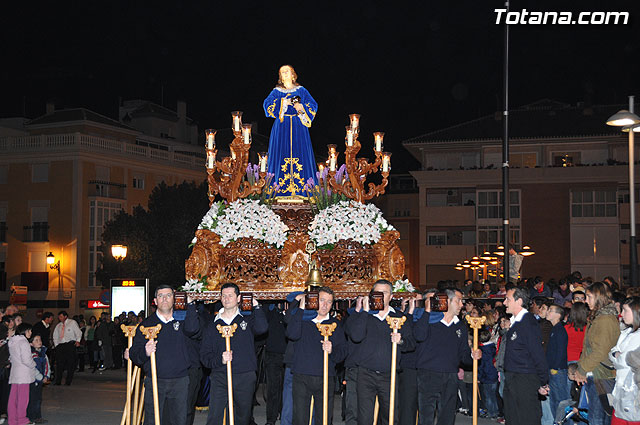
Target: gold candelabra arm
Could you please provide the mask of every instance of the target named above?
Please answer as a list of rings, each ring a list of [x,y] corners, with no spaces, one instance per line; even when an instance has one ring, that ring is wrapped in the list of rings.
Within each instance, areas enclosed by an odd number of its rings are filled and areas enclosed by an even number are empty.
[[[373,183],[368,183],[368,192],[362,196],[364,200],[369,200],[376,196],[381,195],[385,193],[385,189],[388,184],[388,177],[389,173],[384,173],[383,171],[382,176],[382,180],[381,184],[377,185]]]

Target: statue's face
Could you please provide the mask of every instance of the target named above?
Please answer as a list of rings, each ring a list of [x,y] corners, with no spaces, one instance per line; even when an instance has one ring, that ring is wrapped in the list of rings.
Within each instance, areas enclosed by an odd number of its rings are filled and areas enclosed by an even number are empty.
[[[293,71],[291,67],[289,66],[284,66],[279,69],[280,77],[281,81],[286,85],[291,84],[293,81]]]

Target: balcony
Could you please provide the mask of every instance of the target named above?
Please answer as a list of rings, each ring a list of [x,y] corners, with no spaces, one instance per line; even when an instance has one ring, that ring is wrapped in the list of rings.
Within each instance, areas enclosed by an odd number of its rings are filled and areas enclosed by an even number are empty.
[[[88,197],[95,197],[110,198],[124,200],[126,199],[126,191],[127,185],[119,183],[97,180],[92,180],[88,182]]]
[[[427,245],[422,252],[421,262],[431,265],[452,265],[474,256],[476,251],[476,245]]]
[[[423,225],[432,226],[476,226],[475,210],[475,206],[447,206],[445,207],[426,207],[423,209],[424,213],[424,220]]]
[[[204,169],[205,158],[203,153],[196,153],[189,155],[176,151],[174,147],[169,147],[169,150],[158,149],[148,146],[143,146],[123,141],[77,133],[71,134],[43,135],[11,137],[0,137],[0,154],[34,152],[45,155],[49,153],[82,151],[97,154],[103,153],[119,155],[134,160],[143,160],[155,163],[168,163],[173,166],[198,170]]]
[[[23,226],[23,242],[48,242],[49,240],[48,236],[49,226],[47,222],[41,223],[35,223],[30,226]]]

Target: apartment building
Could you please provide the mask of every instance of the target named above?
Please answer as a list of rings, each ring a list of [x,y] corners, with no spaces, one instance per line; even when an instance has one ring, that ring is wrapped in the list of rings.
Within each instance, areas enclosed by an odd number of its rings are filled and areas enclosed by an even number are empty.
[[[621,109],[625,109],[625,105],[570,105],[547,99],[510,111],[510,241],[517,249],[527,244],[535,251],[535,255],[525,258],[522,275],[561,278],[576,269],[597,280],[609,275],[622,280],[628,275],[629,206],[627,134],[605,124],[608,117]],[[502,125],[501,114],[486,116],[406,140],[403,144],[421,164],[421,169],[410,172],[418,184],[420,281],[432,285],[444,278],[464,279],[464,272],[455,269],[456,263],[487,251],[494,252],[502,240],[501,176],[502,152]]]

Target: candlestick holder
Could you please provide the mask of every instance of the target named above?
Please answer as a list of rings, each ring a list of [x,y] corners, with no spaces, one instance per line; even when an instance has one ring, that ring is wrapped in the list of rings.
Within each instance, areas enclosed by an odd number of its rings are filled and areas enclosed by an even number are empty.
[[[338,165],[330,162],[331,160],[336,161],[337,156],[334,145],[329,145],[329,160],[328,184],[332,190],[358,202],[363,203],[375,197],[385,193],[385,188],[388,183],[388,179],[390,168],[390,158],[386,158],[387,164],[387,170],[381,170],[382,181],[379,185],[372,182],[366,183],[367,177],[370,175],[378,172],[383,161],[384,153],[378,150],[374,147],[375,161],[371,164],[367,158],[358,158],[357,155],[362,147],[359,141],[359,131],[352,131],[351,135],[352,140],[347,136],[345,152],[345,161],[347,177],[340,182],[336,181],[335,176]],[[355,114],[352,114],[351,119],[353,130],[354,126],[354,120],[359,124],[359,115],[356,120],[354,118]]]
[[[211,149],[207,145],[207,179],[209,188],[208,195],[210,207],[213,203],[217,193],[231,203],[242,198],[252,195],[259,195],[265,186],[267,171],[259,171],[259,178],[251,182],[244,178],[249,160],[249,153],[251,145],[251,139],[244,138],[242,127],[234,121],[234,127],[239,127],[239,129],[232,128],[234,138],[229,147],[232,156],[222,158],[220,161],[216,160],[217,154],[217,150],[215,146]],[[237,120],[236,115],[234,115],[234,120]]]

